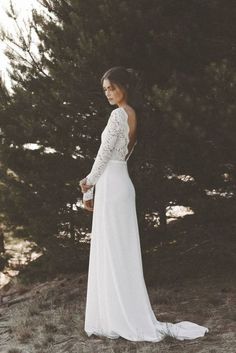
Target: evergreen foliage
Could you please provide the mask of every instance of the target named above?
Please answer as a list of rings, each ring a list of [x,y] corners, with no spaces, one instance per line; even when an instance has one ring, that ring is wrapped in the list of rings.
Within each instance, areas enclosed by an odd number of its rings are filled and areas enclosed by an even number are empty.
[[[107,103],[100,87],[100,77],[110,67],[120,65],[133,68],[142,73],[145,102],[143,111],[139,118],[141,128],[140,139],[130,160],[130,172],[136,186],[138,211],[141,231],[149,226],[145,214],[160,211],[161,223],[166,226],[165,211],[167,206],[173,204],[194,205],[195,196],[206,197],[206,189],[221,188],[233,191],[235,179],[235,97],[236,83],[235,53],[236,11],[233,1],[212,0],[208,1],[140,0],[134,1],[101,0],[40,0],[46,12],[34,11],[30,30],[37,35],[39,40],[37,57],[31,50],[32,37],[20,36],[17,43],[21,50],[20,56],[12,50],[6,50],[12,66],[13,93],[8,95],[3,86],[1,92],[1,114],[0,118],[1,134],[0,157],[1,162],[0,197],[1,216],[6,224],[17,234],[32,237],[40,246],[49,248],[68,240],[74,244],[91,225],[91,215],[75,205],[81,195],[78,186],[78,181],[89,172],[100,143],[100,136],[112,108]],[[189,175],[193,179],[188,182],[182,180],[176,175]],[[24,147],[30,143],[41,147],[32,151]]]

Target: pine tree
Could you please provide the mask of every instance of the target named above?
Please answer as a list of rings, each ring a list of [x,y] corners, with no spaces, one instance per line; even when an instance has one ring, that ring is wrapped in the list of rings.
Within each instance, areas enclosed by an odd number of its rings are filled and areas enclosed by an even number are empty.
[[[121,65],[134,68],[142,73],[144,78],[145,110],[140,120],[142,136],[131,159],[130,166],[136,185],[141,229],[150,229],[150,221],[146,219],[145,214],[160,211],[162,224],[166,224],[166,206],[175,203],[187,204],[191,198],[204,193],[205,188],[223,185],[222,173],[227,163],[233,164],[233,152],[235,148],[233,134],[235,126],[233,120],[235,106],[232,100],[235,88],[234,37],[235,26],[233,4],[224,7],[221,0],[208,2],[161,0],[150,1],[138,0],[135,4],[130,1],[41,0],[45,13],[34,11],[31,29],[39,38],[37,57],[32,52],[30,38],[20,38],[22,59],[12,51],[7,52],[13,68],[11,77],[14,82],[13,93],[2,102],[0,123],[2,131],[1,155],[2,171],[1,180],[5,190],[1,196],[1,206],[10,224],[18,232],[34,238],[42,246],[49,247],[66,239],[76,242],[91,225],[91,215],[75,206],[78,199],[82,196],[78,188],[78,181],[88,173],[100,143],[100,136],[111,110],[102,94],[100,79],[105,70],[112,66]],[[176,174],[191,174],[196,183],[188,183],[172,176]],[[35,150],[24,149],[27,143],[37,144],[41,147]]]

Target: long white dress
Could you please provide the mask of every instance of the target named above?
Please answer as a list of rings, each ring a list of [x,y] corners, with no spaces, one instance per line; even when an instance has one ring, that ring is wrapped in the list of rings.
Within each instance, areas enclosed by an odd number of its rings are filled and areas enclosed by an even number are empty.
[[[157,320],[151,306],[144,278],[143,271],[138,224],[137,219],[134,187],[128,173],[127,161],[134,147],[128,153],[129,133],[128,115],[122,106],[113,110],[101,135],[101,144],[91,171],[87,176],[87,185],[95,185],[94,205],[91,236],[89,265],[84,330],[88,336],[94,335],[107,337],[113,339],[120,337],[132,341],[141,341],[158,342],[169,335],[180,340],[193,339],[204,336],[209,331],[206,327],[187,321],[174,324]],[[93,198],[94,186],[82,196],[86,200]]]

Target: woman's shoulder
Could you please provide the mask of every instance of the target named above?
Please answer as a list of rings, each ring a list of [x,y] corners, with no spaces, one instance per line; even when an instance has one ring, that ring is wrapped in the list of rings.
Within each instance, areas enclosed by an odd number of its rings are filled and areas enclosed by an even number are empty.
[[[111,111],[111,115],[116,115],[116,116],[122,113],[122,109],[124,109],[122,107],[118,107],[116,108]]]
[[[111,115],[118,116],[125,116],[123,115],[130,116],[136,116],[136,113],[134,109],[130,106],[126,106],[125,108],[123,107],[118,107],[112,110]]]
[[[111,126],[112,129],[118,131],[116,132],[123,130],[125,125],[125,123],[127,119],[126,114],[122,107],[118,107],[114,109],[113,109],[110,114],[108,121],[108,125]]]
[[[125,113],[125,112],[123,108],[122,107],[118,107],[112,110],[110,115],[110,119],[114,121],[120,121],[120,122],[124,120],[125,116],[124,117]]]

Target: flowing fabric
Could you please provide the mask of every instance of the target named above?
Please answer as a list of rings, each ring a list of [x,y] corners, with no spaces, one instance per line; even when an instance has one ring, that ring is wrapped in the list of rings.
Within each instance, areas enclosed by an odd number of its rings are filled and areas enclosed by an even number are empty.
[[[143,341],[158,342],[169,335],[179,340],[192,339],[204,336],[209,330],[205,327],[188,321],[184,321],[174,324],[167,322],[161,322],[157,320],[151,306],[144,278],[143,272],[139,232],[136,210],[135,189],[129,175],[126,160],[119,160],[109,159],[96,184],[94,200],[94,205],[91,236],[88,279],[84,330],[88,336],[94,335],[107,337],[113,339],[121,337],[131,341]]]

